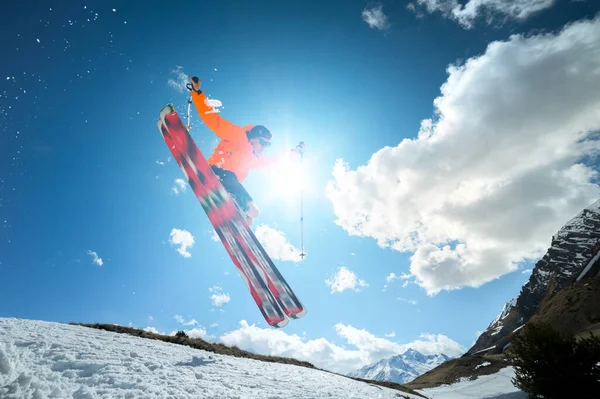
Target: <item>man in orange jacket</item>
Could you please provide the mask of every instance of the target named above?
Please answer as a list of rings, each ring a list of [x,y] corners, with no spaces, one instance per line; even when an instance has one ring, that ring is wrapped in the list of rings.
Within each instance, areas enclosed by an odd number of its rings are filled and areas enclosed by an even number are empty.
[[[248,125],[242,128],[220,117],[219,113],[215,111],[200,88],[201,82],[197,77],[190,77],[191,89],[191,97],[201,119],[221,140],[212,154],[208,159],[209,164],[222,183],[224,187],[234,198],[250,226],[259,212],[250,195],[241,184],[247,176],[250,169],[260,169],[274,166],[284,158],[304,151],[305,143],[300,143],[295,149],[274,158],[268,157],[262,154],[265,148],[271,145],[272,134],[267,128],[261,125]]]

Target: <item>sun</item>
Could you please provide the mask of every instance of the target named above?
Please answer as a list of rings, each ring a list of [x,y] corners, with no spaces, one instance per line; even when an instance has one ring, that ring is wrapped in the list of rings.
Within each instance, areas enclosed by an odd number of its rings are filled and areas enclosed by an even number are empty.
[[[275,200],[285,203],[290,206],[296,206],[302,197],[310,196],[313,191],[313,185],[310,176],[311,176],[312,164],[305,159],[301,160],[297,157],[294,159],[285,159],[275,167],[269,170],[265,177],[267,188],[266,192],[268,201]]]

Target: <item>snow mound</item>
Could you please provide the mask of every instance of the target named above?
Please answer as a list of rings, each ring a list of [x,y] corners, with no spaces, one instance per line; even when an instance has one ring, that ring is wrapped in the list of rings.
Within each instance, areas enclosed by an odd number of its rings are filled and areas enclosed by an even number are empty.
[[[397,398],[399,393],[411,399],[419,397],[394,390],[357,381],[338,375],[304,367],[220,355],[184,346],[79,326],[48,322],[6,318],[0,318],[0,399],[25,398],[67,398],[84,399],[113,398],[281,398]]]

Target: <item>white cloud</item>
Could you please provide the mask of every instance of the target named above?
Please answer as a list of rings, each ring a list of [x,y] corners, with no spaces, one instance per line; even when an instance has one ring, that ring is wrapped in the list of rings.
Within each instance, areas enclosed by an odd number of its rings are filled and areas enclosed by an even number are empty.
[[[457,0],[416,0],[416,4],[424,8],[430,13],[439,12],[445,17],[455,20],[461,25],[466,28],[472,28],[476,19],[480,17],[484,16],[487,23],[491,24],[498,19],[502,22],[508,19],[523,21],[532,15],[550,7],[556,3],[556,0],[469,0],[463,5]],[[415,12],[419,17],[419,12],[414,3],[410,3],[407,7],[409,10]]]
[[[384,290],[387,288],[388,284],[395,280],[405,280],[409,279],[413,277],[412,275],[407,273],[403,273],[402,275],[397,275],[393,272],[391,272],[386,278],[386,283],[388,283],[384,285]],[[404,283],[403,287],[405,287],[408,282],[408,281]]]
[[[348,343],[355,346],[361,350],[367,351],[378,360],[392,356],[405,351],[410,348],[418,351],[426,355],[433,354],[443,353],[449,356],[458,356],[465,352],[465,348],[445,335],[424,333],[420,335],[420,339],[401,345],[376,336],[364,329],[358,329],[349,325],[339,323],[335,326],[337,334],[346,339]]]
[[[551,237],[565,223],[600,196],[600,187],[593,182],[599,173],[590,166],[600,151],[600,141],[589,132],[600,129],[600,56],[600,16],[593,20],[573,23],[559,33],[524,37],[516,34],[504,42],[492,42],[482,56],[470,59],[463,65],[450,66],[448,79],[441,89],[442,95],[435,99],[436,120],[423,120],[417,138],[404,140],[395,147],[386,147],[373,154],[367,164],[352,171],[341,159],[336,164],[326,190],[339,224],[351,235],[373,237],[381,247],[389,247],[402,252],[413,252],[410,269],[418,284],[430,295],[467,286],[476,287],[517,269],[520,262],[537,259],[546,251]]]
[[[179,245],[179,248],[177,250],[180,254],[187,258],[192,256],[187,250],[193,246],[195,241],[193,235],[189,232],[185,230],[181,230],[173,228],[170,234],[170,243],[174,245]]]
[[[222,306],[226,303],[230,302],[230,296],[226,293],[220,293],[218,294],[212,294],[210,298],[214,306],[218,306],[218,307]]]
[[[379,5],[369,8],[365,8],[362,12],[362,18],[371,28],[376,29],[383,31],[389,29],[390,25],[388,21],[387,17],[383,12],[383,4],[377,4]]]
[[[217,233],[216,230],[213,229],[211,235],[211,239],[216,242],[220,242],[221,241],[220,238]]]
[[[396,299],[407,303],[408,303],[412,305],[417,305],[417,300],[413,300],[405,298],[399,297]]]
[[[344,266],[342,266],[337,269],[337,271],[332,278],[326,280],[325,282],[331,289],[331,293],[333,294],[337,292],[340,293],[348,289],[358,291],[361,289],[358,287],[368,287],[368,284],[364,280],[357,278],[359,277],[355,273]]]
[[[222,306],[226,303],[230,302],[230,298],[229,294],[223,292],[221,287],[216,285],[211,288],[209,288],[209,292],[213,293],[210,297],[213,306],[221,307]]]
[[[185,180],[179,178],[175,180],[175,185],[176,186],[172,187],[173,192],[177,195],[181,192],[185,192],[187,188],[187,184],[185,181]]]
[[[189,330],[185,330],[186,334],[191,338],[201,338],[206,339],[210,337],[205,329],[201,327],[197,327]]]
[[[301,251],[296,248],[289,242],[284,233],[268,226],[261,224],[256,228],[255,233],[256,236],[259,241],[273,260],[299,262],[302,260],[301,256]]]
[[[156,163],[162,166],[163,166],[166,164],[162,161],[156,160]]]
[[[412,341],[411,343],[405,344],[406,349],[411,348],[425,354],[430,354],[443,353],[452,357],[461,355],[467,350],[457,342],[442,334],[436,334],[422,333],[419,340]]]
[[[150,322],[154,320],[153,316],[149,315],[151,316],[148,316],[148,321],[150,321]]]
[[[181,315],[177,314],[172,317],[180,324],[184,326],[195,326],[197,327],[181,331],[184,331],[188,337],[193,338],[201,338],[207,340],[214,340],[215,337],[209,335],[204,327],[200,325],[195,319],[191,319],[186,321]],[[174,336],[177,332],[177,330],[173,330],[169,335]]]
[[[192,320],[187,321],[180,315],[176,314],[174,317],[175,320],[179,323],[186,326],[191,326],[196,325],[199,323],[194,319],[190,319]]]
[[[214,322],[212,323],[211,323],[209,327],[211,328],[215,328],[218,327],[218,323]]]
[[[294,358],[310,362],[317,367],[331,371],[344,374],[380,360],[402,353],[410,347],[425,354],[444,353],[450,356],[458,356],[466,351],[459,344],[444,335],[422,334],[421,339],[402,345],[375,336],[365,330],[360,330],[348,325],[339,323],[334,327],[338,336],[355,349],[348,349],[330,342],[323,338],[308,340],[296,334],[289,334],[280,329],[260,328],[249,324],[243,319],[238,329],[220,336],[219,341],[229,346],[235,345],[242,349],[261,354]]]
[[[408,3],[406,7],[409,11],[413,12],[418,19],[420,19],[424,17],[424,13],[419,9],[421,8],[417,8],[414,3]]]
[[[158,331],[155,327],[148,326],[143,329],[143,331],[145,331],[151,333],[162,335],[163,335],[162,333]]]
[[[383,335],[386,337],[391,338],[395,337],[396,334],[395,331],[392,331],[391,333]]]
[[[88,250],[87,253],[88,255],[92,256],[93,260],[93,264],[100,266],[104,265],[103,264],[103,260],[99,257],[97,253],[90,250]]]
[[[205,329],[201,327],[197,327],[190,330],[185,331],[187,335],[191,338],[201,338],[206,339],[210,338],[210,337]]]
[[[396,277],[395,272],[394,274],[393,272],[389,274],[386,278],[386,282],[388,282],[388,283],[394,280]]]
[[[200,338],[205,340],[206,341],[215,341],[216,339],[217,338],[207,333],[206,329],[201,326],[199,326],[194,328],[186,330],[181,330],[185,332],[188,337],[193,338]],[[178,331],[174,330],[168,335],[172,336],[176,335]]]

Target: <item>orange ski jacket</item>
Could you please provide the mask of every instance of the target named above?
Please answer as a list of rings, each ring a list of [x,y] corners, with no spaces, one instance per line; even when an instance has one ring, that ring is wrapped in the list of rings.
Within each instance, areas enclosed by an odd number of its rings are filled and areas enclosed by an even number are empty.
[[[273,158],[261,154],[257,156],[253,152],[253,147],[248,140],[246,132],[251,129],[254,125],[249,125],[242,128],[220,117],[219,113],[210,105],[204,93],[199,93],[192,91],[191,94],[193,102],[203,122],[221,139],[213,153],[208,159],[208,163],[230,171],[234,173],[241,184],[246,178],[250,169],[258,169],[270,167],[275,165],[284,157],[295,153],[292,151]]]

